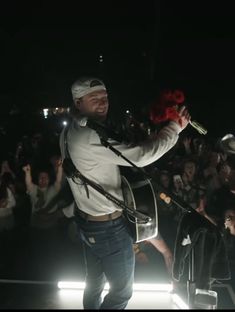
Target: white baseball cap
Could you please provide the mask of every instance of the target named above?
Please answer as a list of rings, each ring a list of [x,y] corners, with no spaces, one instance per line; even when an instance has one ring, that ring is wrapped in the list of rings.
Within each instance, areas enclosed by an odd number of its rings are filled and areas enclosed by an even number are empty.
[[[100,79],[96,78],[87,78],[83,77],[85,78],[81,78],[75,81],[72,86],[71,89],[73,100],[78,99],[92,92],[96,91],[105,90],[106,92],[106,88],[104,84]]]

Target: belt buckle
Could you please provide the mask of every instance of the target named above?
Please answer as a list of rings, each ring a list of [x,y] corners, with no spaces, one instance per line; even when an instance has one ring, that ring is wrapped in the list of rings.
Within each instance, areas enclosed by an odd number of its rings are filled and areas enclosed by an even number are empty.
[[[119,211],[115,211],[111,214],[110,215],[110,219],[113,220],[117,219],[120,215],[121,215]]]

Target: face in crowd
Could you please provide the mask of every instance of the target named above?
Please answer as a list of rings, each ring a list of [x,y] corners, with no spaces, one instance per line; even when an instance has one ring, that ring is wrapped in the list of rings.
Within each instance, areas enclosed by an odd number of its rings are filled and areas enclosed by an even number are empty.
[[[225,220],[224,224],[226,229],[228,229],[230,233],[230,234],[235,236],[235,210],[229,209],[227,211],[226,209],[224,220]]]
[[[49,174],[46,172],[40,172],[38,178],[38,186],[43,189],[48,187],[49,185],[50,180],[49,178]]]

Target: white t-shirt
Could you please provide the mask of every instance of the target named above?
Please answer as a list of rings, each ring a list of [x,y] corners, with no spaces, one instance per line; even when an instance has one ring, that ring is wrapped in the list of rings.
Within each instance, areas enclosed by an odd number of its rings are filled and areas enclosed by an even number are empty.
[[[58,194],[59,190],[53,185],[51,185],[44,189],[39,189],[38,185],[34,184],[33,185],[30,191],[28,191],[29,196],[30,196],[32,207],[32,213],[33,213],[37,210],[35,206],[38,200],[38,190],[42,191],[44,194],[45,202],[41,209],[45,208],[50,201]],[[49,213],[54,211],[58,208],[55,206],[50,210],[48,211]]]

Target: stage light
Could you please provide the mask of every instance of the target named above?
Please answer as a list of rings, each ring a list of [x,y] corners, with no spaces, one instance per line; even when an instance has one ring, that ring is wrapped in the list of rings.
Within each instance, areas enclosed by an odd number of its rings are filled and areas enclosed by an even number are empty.
[[[172,294],[172,299],[177,306],[181,309],[189,309],[189,306],[184,302],[180,296],[176,294]]]
[[[182,298],[179,297],[179,295],[172,293],[172,288],[173,290],[172,284],[166,283],[159,284],[139,283],[134,283],[133,288],[134,293],[132,298],[142,298],[144,304],[147,295],[148,300],[152,300],[152,296],[160,295],[158,294],[161,293],[163,294],[161,296],[164,301],[165,295],[169,294],[173,303],[180,309],[189,309],[188,305],[184,302]],[[85,282],[73,281],[59,281],[57,285],[64,297],[68,295],[71,300],[71,296],[75,296],[76,299],[79,293],[81,294],[85,287]],[[106,283],[104,288],[103,297],[107,292],[110,284]],[[146,302],[146,305],[151,304],[148,302]],[[153,295],[154,292],[157,295]]]
[[[43,109],[44,118],[46,119],[48,116],[49,109],[48,108],[44,108],[46,109]]]
[[[157,284],[139,283],[134,283],[133,288],[133,290],[144,291],[172,291],[172,285],[170,284]],[[59,289],[78,289],[83,290],[85,287],[85,282],[65,281],[59,281],[57,285]],[[109,285],[110,284],[106,283],[104,289],[104,290],[108,290],[109,289]]]
[[[99,62],[103,62],[103,55],[100,55],[99,58]]]

